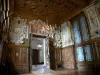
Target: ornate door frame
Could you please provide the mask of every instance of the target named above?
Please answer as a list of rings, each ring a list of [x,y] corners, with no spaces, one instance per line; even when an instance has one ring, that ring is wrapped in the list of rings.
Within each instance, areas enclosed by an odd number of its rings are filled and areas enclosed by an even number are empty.
[[[48,36],[39,35],[35,34],[30,34],[29,49],[29,66],[30,64],[29,70],[32,71],[32,59],[31,61],[32,57],[31,55],[32,55],[31,42],[33,36],[37,37],[38,38],[44,38],[43,43],[44,41],[43,45],[44,43],[44,63],[45,61],[44,66],[46,68],[50,68],[50,64],[49,53],[49,40]]]

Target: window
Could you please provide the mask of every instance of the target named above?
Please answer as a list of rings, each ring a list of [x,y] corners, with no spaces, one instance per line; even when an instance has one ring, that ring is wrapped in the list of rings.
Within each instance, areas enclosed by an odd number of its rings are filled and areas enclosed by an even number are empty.
[[[91,47],[89,43],[88,45],[87,42],[88,42],[90,37],[89,33],[88,26],[86,19],[84,15],[84,13],[80,13],[80,14],[74,17],[71,21],[71,22],[73,26],[74,37],[75,41],[74,40],[75,44],[75,47],[77,55],[78,62],[79,61],[84,61],[84,60],[88,61],[92,61]]]
[[[75,43],[77,44],[81,43],[81,39],[79,29],[78,25],[78,21],[76,19],[73,23],[74,31]]]
[[[77,47],[77,55],[78,61],[84,61],[84,59],[83,48],[81,47]]]
[[[89,36],[88,33],[89,35],[88,30],[86,20],[84,16],[81,17],[79,22],[80,22],[81,31],[82,33],[83,41],[88,41],[89,40]]]
[[[83,48],[85,48],[86,60],[88,61],[92,61],[92,58],[90,45],[87,45]]]

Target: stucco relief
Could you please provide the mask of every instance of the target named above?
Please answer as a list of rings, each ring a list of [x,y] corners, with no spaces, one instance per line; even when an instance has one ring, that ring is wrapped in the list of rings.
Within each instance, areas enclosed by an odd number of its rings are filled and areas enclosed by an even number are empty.
[[[50,25],[49,25],[45,22],[41,20],[31,20],[33,21],[29,21],[29,24],[31,32],[35,34],[41,35],[48,36],[52,38],[53,38],[54,31],[54,27]]]
[[[18,15],[18,17],[13,18],[10,23],[10,31],[9,35],[11,43],[17,44],[21,44],[24,43],[24,39],[27,38],[28,38],[28,33],[27,20],[21,19]]]
[[[100,27],[99,23],[100,25],[100,20],[99,19],[94,5],[92,5],[88,6],[88,7],[84,9],[85,14],[86,14],[89,21],[90,27],[91,36],[92,38],[97,37],[99,36],[100,38]]]
[[[62,47],[62,43],[61,36],[61,29],[56,27],[58,29],[55,30],[54,37],[54,46],[57,47]]]

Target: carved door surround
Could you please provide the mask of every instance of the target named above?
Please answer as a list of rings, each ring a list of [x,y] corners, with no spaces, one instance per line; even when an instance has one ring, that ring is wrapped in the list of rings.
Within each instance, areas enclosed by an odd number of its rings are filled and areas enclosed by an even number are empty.
[[[44,50],[44,67],[46,67],[46,68],[50,68],[50,59],[49,59],[49,38],[47,36],[37,35],[36,34],[31,34],[30,36],[32,37],[30,37],[30,41],[32,41],[32,38],[36,37],[35,38],[40,38],[43,39],[43,45],[45,45],[43,49]],[[30,54],[30,71],[32,71],[32,56],[31,55],[32,55],[32,48],[30,47],[30,53],[29,54]],[[31,42],[30,43],[31,44]],[[30,45],[31,46],[31,45]]]

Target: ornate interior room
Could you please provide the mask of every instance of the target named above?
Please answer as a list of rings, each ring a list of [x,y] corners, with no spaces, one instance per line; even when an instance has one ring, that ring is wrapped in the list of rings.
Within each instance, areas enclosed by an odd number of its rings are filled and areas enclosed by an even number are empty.
[[[0,0],[0,75],[97,75],[98,72],[99,74],[100,68],[100,0]]]

